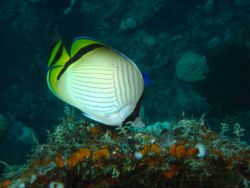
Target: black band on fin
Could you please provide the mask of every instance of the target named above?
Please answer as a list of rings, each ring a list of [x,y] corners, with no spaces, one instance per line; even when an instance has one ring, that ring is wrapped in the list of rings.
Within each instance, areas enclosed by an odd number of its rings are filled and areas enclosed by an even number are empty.
[[[60,72],[57,77],[57,80],[59,80],[62,75],[66,70],[69,66],[78,60],[86,54],[91,51],[97,48],[104,47],[105,47],[105,46],[101,44],[95,43],[96,44],[91,44],[82,48],[67,62],[66,63]]]
[[[49,66],[50,67],[52,67],[60,58],[63,52],[63,44],[61,43],[59,48],[53,60]],[[52,51],[54,47],[55,47],[57,43],[52,47],[52,50],[50,51]]]

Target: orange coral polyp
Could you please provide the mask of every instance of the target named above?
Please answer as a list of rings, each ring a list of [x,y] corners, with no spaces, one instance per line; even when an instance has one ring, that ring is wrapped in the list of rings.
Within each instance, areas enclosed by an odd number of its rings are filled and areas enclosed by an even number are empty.
[[[108,149],[100,149],[102,150],[98,150],[94,152],[92,156],[92,160],[95,161],[102,159],[109,159],[110,157],[110,153]]]
[[[68,166],[72,167],[76,166],[79,161],[78,160],[76,155],[74,154],[72,154],[67,160],[67,162]]]
[[[174,144],[170,147],[169,152],[169,153],[171,156],[175,156],[176,152],[176,148],[177,146],[178,145]]]
[[[155,154],[162,155],[162,150],[160,146],[156,144],[152,144],[150,150],[151,152]]]
[[[71,155],[67,160],[67,164],[71,167],[73,167],[77,165],[77,164],[90,156],[90,150],[86,148],[82,148],[80,149]]]
[[[0,183],[0,187],[4,188],[8,188],[11,184],[11,180],[5,180],[4,182],[3,180],[2,186]]]
[[[185,146],[185,142],[184,144],[183,142],[179,144],[175,144],[170,147],[169,152],[170,155],[178,158],[182,158],[196,154],[198,151],[195,150],[197,149],[192,149],[188,150]]]
[[[177,165],[171,165],[169,169],[165,172],[164,171],[163,176],[167,179],[173,178],[174,177],[178,174],[179,168]]]
[[[77,155],[79,159],[84,159],[89,157],[90,155],[90,150],[86,148],[81,148],[83,149],[79,149],[76,153],[76,155]]]
[[[149,149],[150,149],[148,145],[144,145],[144,147],[140,152],[143,156],[147,155],[149,151]]]
[[[91,133],[94,134],[98,134],[96,133],[100,132],[101,129],[98,127],[92,127],[90,130]]]
[[[55,159],[55,162],[57,166],[61,168],[64,167],[65,162],[63,158],[61,156],[57,156]]]
[[[180,142],[180,143],[172,145],[169,150],[169,155],[170,155],[177,158],[182,158],[196,156],[199,152],[198,148],[195,147],[189,148],[186,147],[184,142]]]
[[[200,151],[196,148],[190,148],[187,152],[188,157],[189,156],[193,156],[198,154],[199,152]]]
[[[144,145],[144,148],[140,151],[138,152],[140,153],[144,156],[146,156],[149,152],[160,155],[162,154],[162,150],[160,146],[156,144],[151,144],[153,145]]]
[[[185,157],[187,155],[187,151],[184,145],[178,145],[176,148],[176,157],[179,158]]]

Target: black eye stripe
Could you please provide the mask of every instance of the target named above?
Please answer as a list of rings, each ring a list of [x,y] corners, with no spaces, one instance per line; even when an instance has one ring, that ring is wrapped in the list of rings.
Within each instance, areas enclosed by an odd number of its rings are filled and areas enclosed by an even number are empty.
[[[63,51],[63,44],[61,43],[59,48],[55,56],[55,57],[49,66],[51,67],[59,60],[62,55]]]
[[[62,75],[67,69],[69,66],[78,60],[86,54],[91,51],[97,48],[105,47],[104,45],[100,44],[91,44],[82,48],[67,62],[66,62],[64,66],[60,72],[57,77],[57,80],[59,80]]]

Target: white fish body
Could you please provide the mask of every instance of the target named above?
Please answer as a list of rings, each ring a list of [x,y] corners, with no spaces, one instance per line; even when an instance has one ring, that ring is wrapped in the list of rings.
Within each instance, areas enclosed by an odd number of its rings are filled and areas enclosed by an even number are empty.
[[[90,51],[82,56],[69,66],[67,68],[61,75],[56,84],[56,95],[67,103],[81,110],[89,118],[107,125],[116,126],[120,125],[135,109],[138,102],[142,95],[144,88],[144,81],[141,72],[132,60],[112,49],[106,46],[103,46]]]

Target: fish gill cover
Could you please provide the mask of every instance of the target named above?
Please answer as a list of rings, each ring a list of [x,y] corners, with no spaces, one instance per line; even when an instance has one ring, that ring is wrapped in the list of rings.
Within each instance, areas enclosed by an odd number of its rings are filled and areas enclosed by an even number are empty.
[[[157,187],[249,187],[250,171],[249,137],[250,123],[250,5],[249,0],[228,0],[220,1],[212,0],[192,1],[172,0],[152,0],[138,1],[110,0],[103,2],[96,0],[64,0],[59,3],[55,0],[37,0],[13,1],[1,0],[0,7],[1,72],[0,113],[0,187],[126,187],[130,186]],[[55,41],[62,39],[66,48],[70,49],[73,39],[84,36],[94,38],[124,54],[136,64],[144,76],[145,86],[142,103],[139,114],[140,118],[133,119],[126,125],[117,129],[104,126],[83,117],[82,113],[66,105],[51,94],[46,84],[47,65],[50,48]]]

